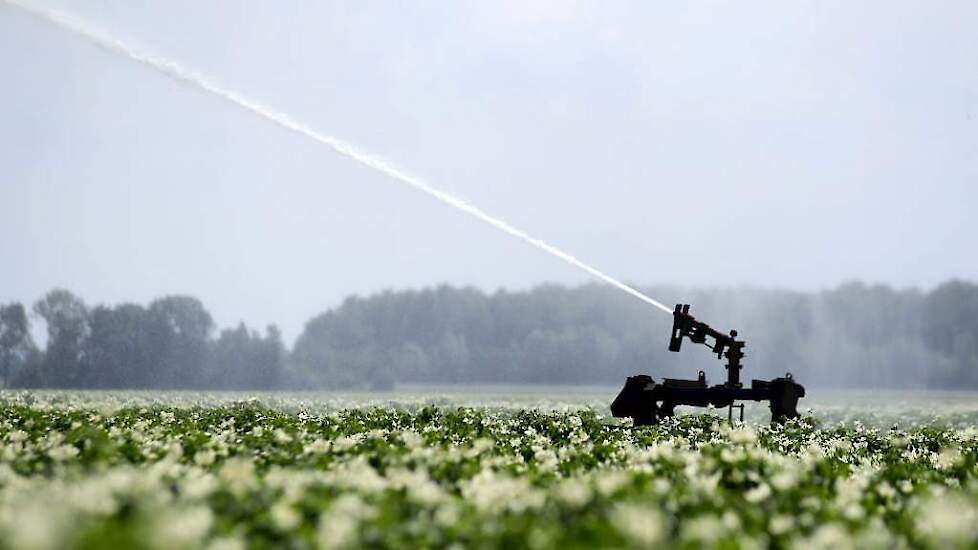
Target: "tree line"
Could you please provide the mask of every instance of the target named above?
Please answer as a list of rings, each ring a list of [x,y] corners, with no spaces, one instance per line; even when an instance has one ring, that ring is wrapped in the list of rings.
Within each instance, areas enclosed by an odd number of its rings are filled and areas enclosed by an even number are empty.
[[[260,332],[243,325],[217,332],[211,316],[198,299],[185,296],[162,297],[147,305],[129,304],[88,306],[70,291],[54,289],[28,309],[17,302],[0,307],[0,381],[6,387],[211,389],[389,389],[398,384],[482,383],[572,385],[615,385],[631,374],[692,378],[702,369],[713,383],[724,379],[723,365],[708,349],[687,342],[679,355],[666,351],[672,317],[611,288],[594,285],[571,288],[547,284],[525,292],[485,291],[447,286],[415,291],[388,291],[368,297],[354,297],[308,321],[290,350],[273,324]],[[928,292],[854,283],[818,293],[751,289],[692,290],[673,287],[646,288],[649,295],[692,304],[692,314],[720,330],[735,328],[747,342],[744,379],[774,377],[789,372],[806,385],[875,388],[978,388],[978,284],[951,280]],[[42,351],[31,339],[31,319],[45,324],[48,339]]]
[[[171,296],[158,299],[145,306],[128,303],[112,306],[100,305],[90,308],[78,297],[66,290],[57,288],[33,304],[33,313],[46,325],[47,341],[44,351],[38,350],[31,337],[30,320],[23,305],[15,303],[0,307],[0,372],[5,386],[22,387],[118,389],[125,388],[184,389],[274,389],[287,382],[285,368],[288,353],[276,326],[269,326],[263,334],[249,329],[242,323],[237,328],[222,330],[215,339],[213,318],[198,299],[185,296]]]

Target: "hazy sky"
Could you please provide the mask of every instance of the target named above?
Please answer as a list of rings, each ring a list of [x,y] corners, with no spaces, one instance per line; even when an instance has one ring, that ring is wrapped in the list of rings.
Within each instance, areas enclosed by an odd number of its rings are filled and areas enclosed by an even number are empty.
[[[76,2],[37,2],[57,7],[134,44],[180,62],[328,133],[356,144],[623,279],[640,284],[747,285],[817,290],[853,279],[927,288],[949,277],[978,277],[978,2],[783,2],[653,3],[516,1],[508,2]],[[54,286],[68,287],[93,303],[142,302],[164,294],[187,293],[200,297],[221,325],[279,323],[291,340],[307,319],[354,293],[449,283],[518,289],[546,281],[580,283],[586,274],[324,148],[0,4],[0,300],[32,301]]]

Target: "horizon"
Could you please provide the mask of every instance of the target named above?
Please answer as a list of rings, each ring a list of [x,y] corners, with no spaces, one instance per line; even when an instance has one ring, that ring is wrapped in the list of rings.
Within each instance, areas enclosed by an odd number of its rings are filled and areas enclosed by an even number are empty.
[[[347,295],[334,304],[325,306],[301,322],[299,331],[293,335],[283,329],[281,324],[274,320],[258,324],[249,323],[244,319],[224,323],[215,316],[214,321],[214,333],[234,329],[243,324],[250,330],[261,332],[272,325],[281,331],[284,343],[291,350],[310,321],[325,314],[338,311],[350,300],[370,300],[391,293],[421,293],[447,287],[458,290],[474,290],[489,298],[501,293],[518,294],[529,294],[539,289],[556,288],[573,292],[588,288],[602,288],[615,291],[612,286],[596,281],[586,281],[581,283],[569,284],[554,282],[542,282],[520,289],[509,289],[500,287],[493,289],[484,289],[474,285],[458,285],[445,282],[409,288],[385,288],[365,293]],[[850,285],[860,285],[870,289],[882,287],[896,293],[912,292],[926,294],[945,284],[958,282],[978,286],[978,280],[952,277],[929,288],[924,288],[913,286],[899,287],[883,282],[873,282],[858,280],[844,281],[834,286],[811,290],[744,285],[688,286],[668,284],[642,285],[627,280],[626,283],[640,290],[656,289],[677,290],[691,294],[707,292],[732,293],[739,291],[781,293],[791,293],[815,297],[821,294],[835,291]],[[197,299],[210,311],[209,304],[201,297],[188,293],[173,293],[154,296],[146,300],[125,299],[111,302],[89,300],[71,288],[56,287],[47,290],[39,296],[23,300],[17,299],[0,301],[0,305],[14,302],[22,304],[27,310],[31,325],[31,334],[35,343],[42,347],[48,342],[44,323],[34,310],[32,306],[48,292],[61,289],[67,290],[80,298],[89,309],[102,306],[112,308],[127,304],[146,306],[155,299],[177,296],[185,296]],[[689,298],[680,298],[677,303],[689,302]]]

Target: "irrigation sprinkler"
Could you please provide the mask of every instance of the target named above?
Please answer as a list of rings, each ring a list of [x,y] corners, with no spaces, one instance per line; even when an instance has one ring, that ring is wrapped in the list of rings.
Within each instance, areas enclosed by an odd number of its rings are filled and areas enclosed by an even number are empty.
[[[726,358],[727,379],[725,383],[708,386],[704,371],[699,371],[697,380],[665,378],[660,384],[647,374],[628,377],[624,386],[610,406],[614,417],[632,417],[636,426],[657,424],[662,419],[673,416],[676,405],[728,407],[728,420],[733,420],[734,409],[738,407],[740,420],[743,421],[744,405],[738,401],[769,401],[773,423],[784,423],[787,419],[798,418],[797,405],[798,399],[805,396],[805,388],[794,381],[791,373],[771,380],[752,380],[750,387],[745,388],[740,380],[741,360],[744,356],[745,341],[737,340],[738,332],[732,329],[727,335],[690,316],[688,304],[677,304],[673,313],[674,320],[668,350],[679,353],[684,338],[710,348],[721,360]]]

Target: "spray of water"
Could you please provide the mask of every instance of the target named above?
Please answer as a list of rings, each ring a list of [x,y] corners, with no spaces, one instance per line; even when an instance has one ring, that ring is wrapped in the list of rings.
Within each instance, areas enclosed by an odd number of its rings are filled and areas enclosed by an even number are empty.
[[[334,137],[322,134],[283,113],[270,108],[223,86],[170,60],[135,49],[118,39],[93,28],[88,24],[65,14],[17,0],[0,0],[65,30],[72,32],[105,49],[124,56],[158,71],[179,82],[220,97],[246,110],[280,126],[330,147],[337,152],[388,176],[399,183],[406,184],[556,257],[629,294],[667,313],[671,313],[671,309],[654,299],[589,265],[569,254],[503,221],[460,199],[433,187],[418,177],[403,172],[382,159],[359,150],[352,145]]]

